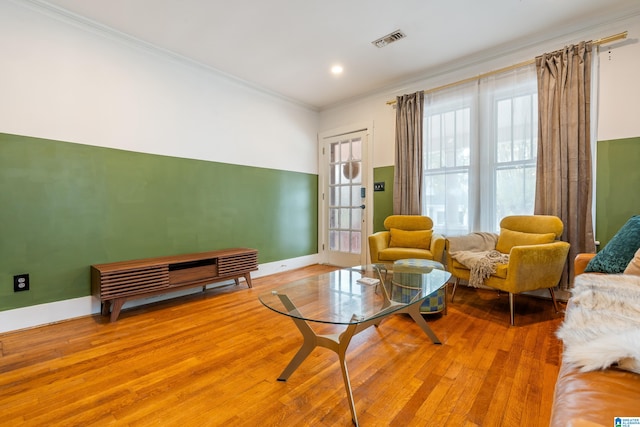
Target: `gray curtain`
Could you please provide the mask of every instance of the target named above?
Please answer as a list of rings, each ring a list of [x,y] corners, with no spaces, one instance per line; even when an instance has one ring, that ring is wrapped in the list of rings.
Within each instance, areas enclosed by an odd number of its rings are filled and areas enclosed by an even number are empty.
[[[561,284],[561,288],[567,289],[573,277],[573,260],[578,252],[595,252],[595,247],[592,220],[592,177],[590,121],[590,111],[592,52],[592,42],[582,42],[577,45],[568,46],[561,50],[543,55],[536,58],[538,86],[539,120],[539,131],[535,206],[534,210],[536,214],[556,215],[562,219],[564,226],[563,239],[571,244],[567,265]]]
[[[397,97],[396,110],[396,130],[393,209],[393,214],[404,215],[421,215],[422,166],[423,140],[423,121],[424,95],[421,91],[416,93]]]

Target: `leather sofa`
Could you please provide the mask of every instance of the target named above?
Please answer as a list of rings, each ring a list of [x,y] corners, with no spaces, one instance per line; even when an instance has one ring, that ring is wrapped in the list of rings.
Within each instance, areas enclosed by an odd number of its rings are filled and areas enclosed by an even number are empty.
[[[613,420],[618,417],[640,417],[640,374],[614,367],[581,372],[576,368],[569,365],[563,357],[556,384],[550,423],[550,427],[563,427],[612,426],[617,425]],[[587,264],[594,254],[579,254],[574,263],[576,275],[582,274]],[[569,316],[574,308],[570,298],[567,308],[565,319]]]

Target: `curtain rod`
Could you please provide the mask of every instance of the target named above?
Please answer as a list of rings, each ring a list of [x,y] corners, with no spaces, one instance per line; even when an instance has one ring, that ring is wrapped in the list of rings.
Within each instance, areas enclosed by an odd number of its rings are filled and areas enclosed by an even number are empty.
[[[426,94],[445,89],[458,85],[466,83],[496,74],[509,71],[528,65],[535,63],[535,59],[532,59],[495,70],[484,73],[465,79],[444,85],[434,88],[421,91]],[[620,33],[591,41],[593,45],[600,45],[627,38],[628,30]],[[396,100],[386,102],[387,105],[392,105],[396,104]]]

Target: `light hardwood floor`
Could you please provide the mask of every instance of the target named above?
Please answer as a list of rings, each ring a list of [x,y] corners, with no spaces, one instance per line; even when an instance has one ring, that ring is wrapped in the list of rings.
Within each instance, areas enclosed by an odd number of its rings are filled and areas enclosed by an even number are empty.
[[[275,380],[301,344],[301,336],[291,320],[262,306],[256,297],[280,284],[331,269],[326,266],[313,266],[253,280],[254,288],[230,286],[125,311],[115,324],[98,315],[32,329],[0,335],[0,425],[25,426],[348,426],[352,425],[336,354],[323,348],[316,349],[286,383]],[[361,426],[547,426],[558,368],[561,344],[554,335],[563,315],[554,312],[550,301],[529,297],[516,297],[516,326],[509,327],[508,297],[492,291],[470,289],[463,286],[457,289],[455,302],[449,304],[448,314],[425,317],[444,344],[435,346],[407,315],[396,315],[354,337],[346,357]]]

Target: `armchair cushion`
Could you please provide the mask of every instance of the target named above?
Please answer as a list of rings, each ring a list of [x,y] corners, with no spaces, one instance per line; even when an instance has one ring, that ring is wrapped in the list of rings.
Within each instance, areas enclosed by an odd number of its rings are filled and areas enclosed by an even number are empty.
[[[499,252],[508,254],[514,246],[520,246],[541,244],[550,243],[555,240],[555,233],[528,233],[510,230],[508,229],[502,228],[497,241],[496,248]]]
[[[640,248],[640,215],[636,215],[631,217],[606,245],[587,265],[585,272],[599,272],[613,274],[623,273],[625,269],[634,257],[635,252]]]
[[[390,228],[390,239],[389,248],[406,248],[423,249],[427,250],[430,249],[431,238],[433,233],[433,230],[424,230],[408,231],[394,228]]]
[[[422,259],[433,260],[434,257],[431,251],[422,249],[410,248],[401,248],[388,248],[381,250],[378,254],[378,258],[377,262],[389,262],[404,259]]]

